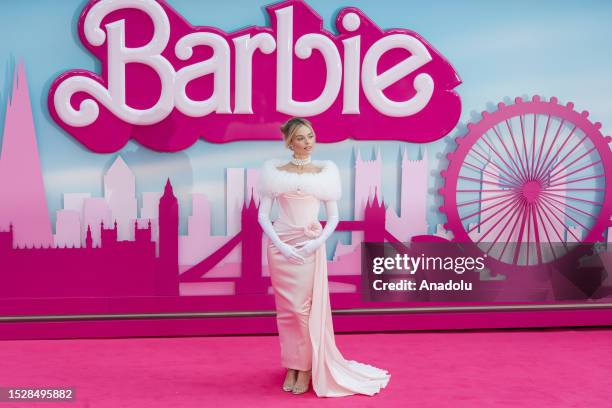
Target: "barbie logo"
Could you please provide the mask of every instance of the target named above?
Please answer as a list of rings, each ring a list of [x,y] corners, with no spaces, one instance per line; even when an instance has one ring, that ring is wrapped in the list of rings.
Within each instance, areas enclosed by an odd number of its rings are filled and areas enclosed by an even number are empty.
[[[69,71],[58,77],[51,86],[48,103],[51,115],[58,124],[88,148],[97,152],[113,152],[122,148],[131,137],[149,148],[160,151],[177,151],[192,145],[199,137],[219,143],[241,140],[273,140],[279,138],[278,126],[289,116],[305,116],[317,121],[319,142],[334,142],[346,139],[393,139],[414,142],[427,142],[438,139],[452,130],[460,115],[460,98],[453,90],[461,82],[450,64],[418,34],[405,29],[382,30],[361,11],[351,7],[341,10],[335,19],[338,35],[324,30],[322,18],[304,2],[295,0],[267,6],[271,27],[249,27],[229,34],[213,27],[193,26],[164,2],[151,0],[100,0],[89,3],[81,14],[78,29],[81,42],[101,63],[101,74],[80,70]]]

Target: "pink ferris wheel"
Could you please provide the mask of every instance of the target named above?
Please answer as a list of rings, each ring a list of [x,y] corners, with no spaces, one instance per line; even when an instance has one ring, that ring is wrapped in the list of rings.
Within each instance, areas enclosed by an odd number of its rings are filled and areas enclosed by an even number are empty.
[[[499,270],[515,269],[519,267],[536,267],[565,259],[579,244],[602,241],[610,219],[612,203],[611,192],[606,190],[606,183],[612,176],[612,154],[608,145],[611,139],[600,132],[601,124],[589,121],[587,112],[575,112],[572,102],[561,106],[555,97],[546,102],[536,95],[529,102],[517,97],[512,105],[499,104],[494,112],[482,112],[482,121],[468,124],[467,134],[456,139],[457,149],[448,155],[449,166],[441,172],[445,184],[439,191],[445,200],[441,209],[447,216],[446,228],[454,234],[453,240],[466,243],[476,252],[486,254]]]

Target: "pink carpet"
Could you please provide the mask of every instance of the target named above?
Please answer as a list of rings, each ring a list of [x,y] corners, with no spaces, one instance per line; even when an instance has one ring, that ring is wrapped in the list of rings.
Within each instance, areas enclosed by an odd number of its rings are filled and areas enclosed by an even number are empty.
[[[76,401],[72,403],[16,403],[0,402],[0,408],[15,407],[163,408],[288,406],[394,407],[612,407],[612,328],[595,329],[566,329],[391,333],[336,335],[338,346],[346,357],[388,369],[392,375],[389,385],[374,397],[354,396],[339,398],[319,398],[310,390],[307,394],[296,396],[279,389],[285,373],[279,365],[279,349],[277,336],[253,336],[7,341],[0,342],[0,386],[76,386]]]

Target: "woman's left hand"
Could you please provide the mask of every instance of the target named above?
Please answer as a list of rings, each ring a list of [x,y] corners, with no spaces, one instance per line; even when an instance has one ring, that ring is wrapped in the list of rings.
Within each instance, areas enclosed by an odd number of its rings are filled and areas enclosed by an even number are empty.
[[[298,252],[300,252],[306,256],[310,255],[316,251],[322,244],[322,242],[318,239],[314,239],[306,241],[305,241],[295,244],[294,247],[297,248],[301,247]]]

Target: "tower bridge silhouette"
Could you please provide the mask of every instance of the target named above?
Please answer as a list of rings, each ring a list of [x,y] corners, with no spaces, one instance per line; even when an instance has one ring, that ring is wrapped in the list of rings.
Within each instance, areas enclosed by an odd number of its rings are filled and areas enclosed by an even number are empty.
[[[241,215],[241,230],[236,234],[225,244],[209,256],[180,275],[179,281],[184,283],[189,282],[233,282],[235,286],[235,294],[248,294],[267,293],[270,282],[270,276],[263,276],[262,257],[263,232],[258,221],[258,206],[251,195],[249,202],[243,204]],[[363,220],[347,220],[339,222],[336,231],[364,231],[364,242],[382,242],[386,241],[401,244],[399,240],[385,228],[386,216],[386,210],[384,200],[380,201],[376,192],[373,199],[368,201],[365,207]],[[208,273],[235,249],[241,243],[241,272],[240,277],[206,277]],[[329,276],[329,280],[359,286],[361,273],[357,272],[349,275],[335,275]],[[325,226],[325,220],[320,223]]]

